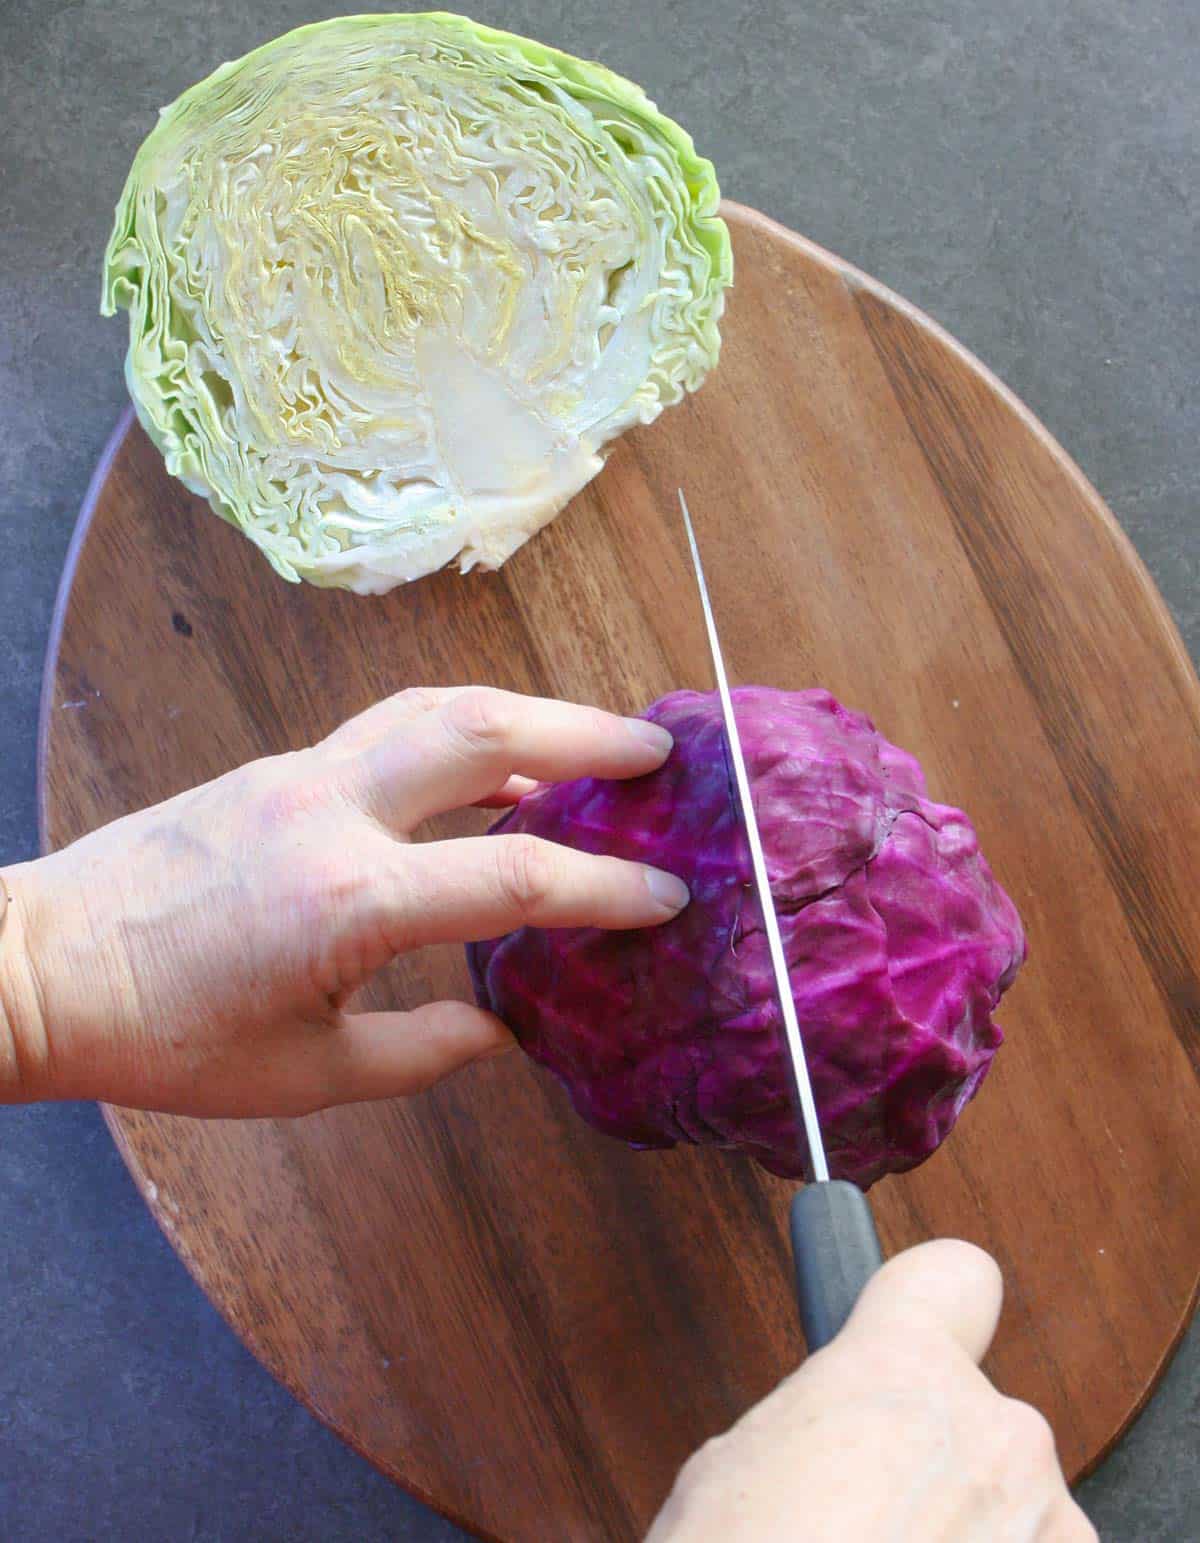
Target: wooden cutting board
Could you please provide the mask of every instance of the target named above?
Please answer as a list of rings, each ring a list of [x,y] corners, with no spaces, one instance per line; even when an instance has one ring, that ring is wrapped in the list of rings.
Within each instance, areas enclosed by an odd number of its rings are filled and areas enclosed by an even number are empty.
[[[791,687],[825,685],[922,758],[935,796],[964,805],[1027,924],[1032,954],[1000,1017],[1009,1037],[978,1099],[932,1161],[872,1193],[887,1250],[946,1233],[977,1240],[1000,1259],[1008,1302],[988,1367],[1004,1389],[1046,1410],[1072,1477],[1096,1463],[1145,1401],[1189,1318],[1200,1268],[1200,981],[1200,687],[1156,590],[1093,489],[1029,413],[930,320],[858,272],[750,210],[727,205],[738,260],[720,369],[697,397],[619,444],[600,478],[497,575],[444,573],[375,600],[283,584],[249,545],[168,477],[142,431],[123,419],[96,475],[67,565],[48,664],[40,772],[46,847],[249,758],[306,744],[379,696],[410,683],[486,682],[634,711],[671,687],[711,685],[703,633],[674,498],[682,481],[696,515],[733,679]],[[738,1157],[701,1150],[638,1155],[582,1125],[550,1079],[519,1057],[474,1068],[424,1098],[282,1122],[209,1123],[108,1109],[111,1130],[156,1217],[204,1289],[259,1358],[324,1420],[400,1483],[473,1530],[505,1540],[624,1540],[639,1537],[687,1454],[765,1393],[800,1357],[783,1220],[789,1189]],[[469,989],[457,950],[405,960],[376,994],[401,1005]],[[481,828],[482,815],[440,822],[439,833]]]

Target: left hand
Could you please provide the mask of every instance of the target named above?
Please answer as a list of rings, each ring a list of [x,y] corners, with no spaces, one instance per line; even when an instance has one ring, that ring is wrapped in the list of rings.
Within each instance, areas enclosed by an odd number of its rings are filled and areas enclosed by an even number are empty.
[[[670,735],[652,725],[587,708],[479,688],[405,691],[354,718],[313,748],[256,762],[150,809],[119,820],[46,859],[5,871],[13,903],[0,943],[0,1101],[82,1097],[203,1116],[299,1115],[331,1104],[414,1093],[468,1062],[507,1049],[514,1041],[497,1018],[461,1001],[435,1002],[408,1012],[347,1013],[346,999],[397,954],[426,944],[486,938],[525,924],[632,928],[665,922],[687,902],[685,886],[659,871],[517,835],[415,844],[412,831],[431,815],[473,803],[510,803],[535,780],[635,776],[658,768],[670,750]]]

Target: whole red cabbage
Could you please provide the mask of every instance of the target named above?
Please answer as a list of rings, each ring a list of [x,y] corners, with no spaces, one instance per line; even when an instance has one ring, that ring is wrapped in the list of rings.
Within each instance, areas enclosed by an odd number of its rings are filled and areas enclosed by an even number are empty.
[[[918,1164],[936,1149],[979,1086],[1003,1037],[990,1015],[1025,957],[1024,935],[1014,905],[992,876],[966,815],[928,800],[920,766],[826,692],[747,687],[732,694],[832,1172],[865,1185]],[[477,997],[509,1024],[526,1051],[562,1079],[579,1113],[595,1127],[640,1147],[665,1148],[682,1141],[741,1148],[778,1175],[801,1177],[808,1166],[793,1107],[773,978],[716,695],[677,691],[654,703],[645,716],[671,730],[676,746],[662,770],[631,782],[584,780],[538,788],[504,816],[492,830],[530,833],[583,850],[639,860],[678,873],[691,888],[691,904],[662,928],[633,931],[523,929],[467,949]]]

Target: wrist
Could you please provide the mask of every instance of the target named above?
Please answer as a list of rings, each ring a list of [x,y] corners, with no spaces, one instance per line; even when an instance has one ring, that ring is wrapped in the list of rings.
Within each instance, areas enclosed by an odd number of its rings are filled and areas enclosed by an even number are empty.
[[[49,1061],[49,1038],[32,949],[31,897],[35,864],[29,863],[0,869],[0,885],[7,894],[7,904],[0,893],[0,1045],[0,1103],[25,1103],[47,1096]]]

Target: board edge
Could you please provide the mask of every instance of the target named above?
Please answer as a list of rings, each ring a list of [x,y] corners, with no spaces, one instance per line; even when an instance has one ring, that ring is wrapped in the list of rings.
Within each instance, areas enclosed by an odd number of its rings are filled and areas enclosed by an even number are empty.
[[[1095,485],[1039,417],[1002,378],[930,314],[850,262],[751,206],[723,199],[721,214],[799,249],[854,290],[866,291],[905,317],[960,360],[1016,416],[1052,456],[1084,496],[1092,512],[1120,552],[1139,585],[1165,635],[1183,682],[1193,695],[1193,704],[1200,715],[1200,672],[1192,659],[1174,616],[1139,551]]]
[[[120,414],[103,448],[88,483],[63,561],[44,652],[36,735],[35,766],[37,841],[39,856],[50,853],[47,801],[47,767],[56,672],[67,611],[79,561],[104,487],[114,462],[127,437],[135,417],[132,404],[127,404]]]

